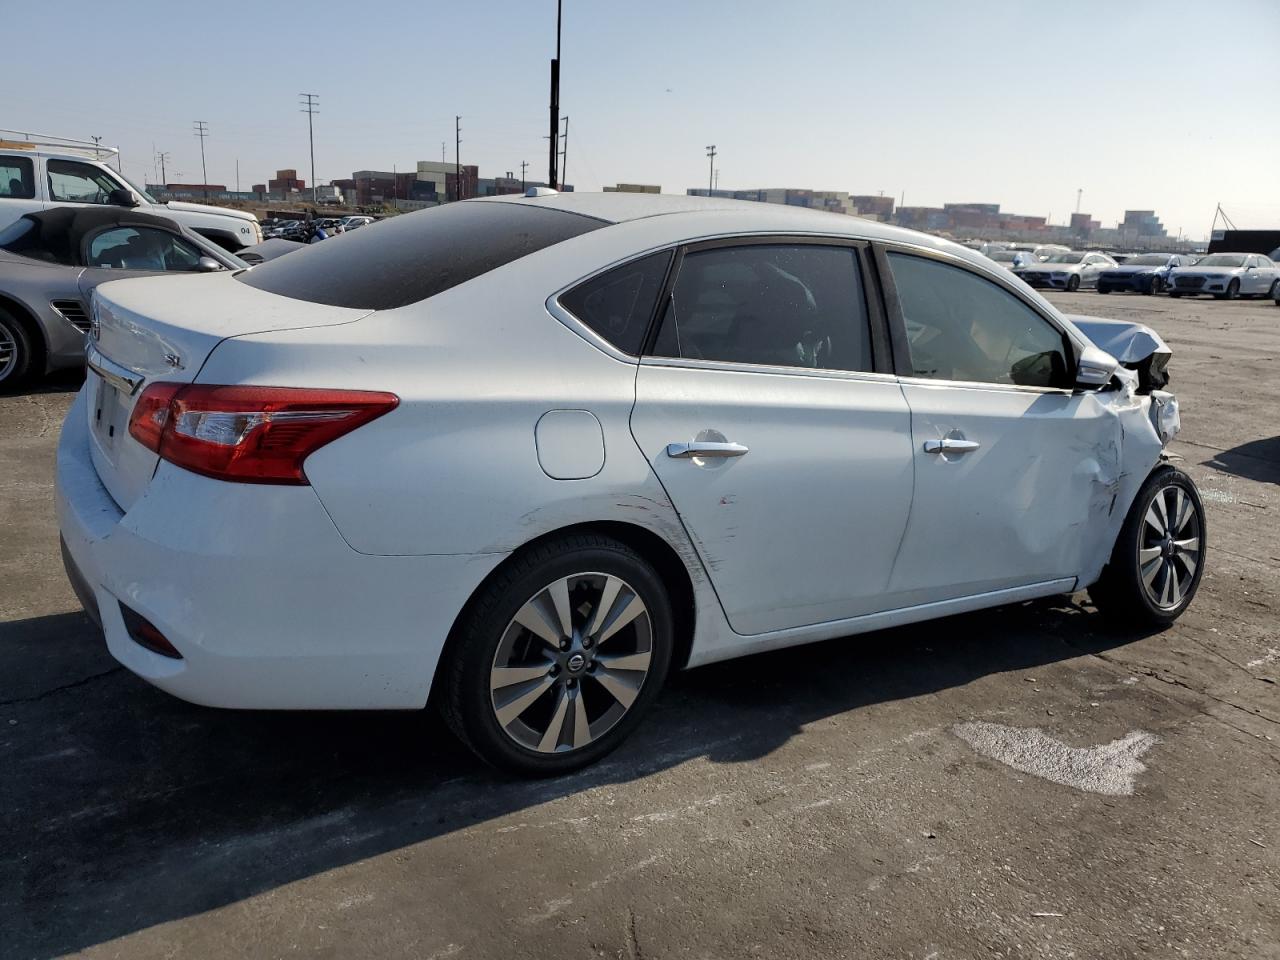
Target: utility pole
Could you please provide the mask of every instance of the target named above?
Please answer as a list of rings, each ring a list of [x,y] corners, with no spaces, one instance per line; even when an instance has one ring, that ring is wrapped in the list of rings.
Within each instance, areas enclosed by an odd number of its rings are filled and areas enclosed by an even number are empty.
[[[208,202],[208,185],[207,168],[205,160],[205,139],[208,134],[208,126],[206,121],[194,121],[195,131],[194,135],[200,138],[202,165],[202,185],[205,201]]]
[[[236,159],[236,193],[240,193],[240,184],[239,165],[238,156]]]
[[[441,141],[441,159],[442,167],[446,162],[446,146],[445,141]]]
[[[170,152],[161,151],[156,154],[160,167],[160,174],[161,184],[167,186],[166,163],[171,156]]]
[[[1079,188],[1077,192],[1077,202],[1075,211],[1077,214],[1080,212],[1083,188]]]
[[[718,189],[718,181],[720,170],[719,168],[715,168],[713,172],[713,189]]]
[[[561,161],[559,175],[561,186],[566,182],[567,174],[567,150],[569,123],[569,117],[565,115],[564,121],[563,146],[561,152]]]
[[[557,0],[556,37],[556,56],[551,62],[550,120],[549,137],[549,167],[548,184],[551,189],[557,189],[558,183],[557,165],[559,150],[559,96],[561,41],[562,0]]]
[[[458,200],[464,199],[460,159],[460,116],[455,116],[455,170],[456,192]]]
[[[715,145],[707,145],[706,149],[709,160],[709,167],[708,196],[710,196],[714,187],[714,163],[717,152]]]
[[[521,182],[522,194],[526,189],[526,172],[528,165],[528,161],[522,161],[520,165],[521,169]]]
[[[313,115],[318,112],[318,95],[307,93],[302,93],[298,95],[304,99],[300,101],[302,111],[308,114],[308,128],[309,132],[313,207],[317,204],[317,190],[314,157]]]

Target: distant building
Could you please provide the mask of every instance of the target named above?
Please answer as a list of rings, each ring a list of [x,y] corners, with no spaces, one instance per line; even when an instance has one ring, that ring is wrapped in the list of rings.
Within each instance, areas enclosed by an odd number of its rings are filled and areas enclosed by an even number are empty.
[[[1092,219],[1090,214],[1086,213],[1072,213],[1070,220],[1069,228],[1074,235],[1081,237],[1088,237],[1102,227],[1100,221]]]
[[[822,191],[803,188],[765,188],[742,190],[724,190],[700,188],[691,188],[686,191],[686,195],[746,200],[804,207],[838,213],[853,214],[855,210],[848,193],[841,191]]]
[[[892,217],[894,211],[895,203],[893,196],[873,195],[851,195],[849,199],[852,204],[857,215],[875,220],[886,221]]]
[[[657,185],[641,184],[619,183],[612,187],[608,186],[603,186],[603,192],[615,192],[657,194],[661,194],[661,187]]]
[[[343,195],[341,189],[331,184],[327,186],[319,186],[316,188],[315,199],[317,203],[336,205],[341,205],[344,201]]]
[[[298,179],[296,169],[282,169],[276,171],[276,177],[269,180],[267,186],[268,192],[286,195],[293,192],[303,192],[306,188],[305,181]]]
[[[1155,237],[1167,237],[1167,231],[1155,214],[1154,210],[1126,210],[1123,221],[1118,225],[1123,234],[1131,232],[1142,238]]]

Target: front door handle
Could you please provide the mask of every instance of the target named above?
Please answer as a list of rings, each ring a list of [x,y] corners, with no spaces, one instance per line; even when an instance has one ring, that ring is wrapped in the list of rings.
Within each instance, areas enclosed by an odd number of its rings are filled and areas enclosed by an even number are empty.
[[[981,445],[978,441],[945,438],[938,440],[926,440],[923,445],[924,452],[937,454],[954,452],[959,453],[968,452],[979,449]]]
[[[749,452],[749,448],[742,444],[730,442],[694,441],[686,443],[671,443],[667,445],[666,452],[669,457],[682,459],[701,458],[730,458],[743,456]]]

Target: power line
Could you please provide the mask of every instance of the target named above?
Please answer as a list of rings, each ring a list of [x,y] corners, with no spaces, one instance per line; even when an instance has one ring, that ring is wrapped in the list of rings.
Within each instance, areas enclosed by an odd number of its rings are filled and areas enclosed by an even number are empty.
[[[159,161],[161,183],[167,186],[166,163],[171,157],[171,153],[164,151],[158,151],[155,158]]]
[[[202,187],[205,200],[208,203],[208,185],[207,168],[205,160],[205,139],[208,134],[208,125],[206,121],[194,121],[195,131],[194,135],[200,137],[200,143],[202,163]]]
[[[310,148],[311,172],[313,199],[313,206],[317,204],[317,189],[314,158],[314,144],[313,117],[318,111],[318,95],[309,93],[302,93],[298,95],[304,99],[300,100],[301,112],[307,112]]]

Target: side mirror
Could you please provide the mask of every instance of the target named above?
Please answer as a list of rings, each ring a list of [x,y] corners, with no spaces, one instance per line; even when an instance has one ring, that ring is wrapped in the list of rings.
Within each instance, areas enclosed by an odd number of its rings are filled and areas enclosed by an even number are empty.
[[[132,191],[124,188],[114,188],[108,195],[108,202],[112,205],[120,206],[130,208],[137,207],[139,203]]]
[[[1080,353],[1075,381],[1078,388],[1089,389],[1098,389],[1108,384],[1119,366],[1119,362],[1108,353],[1093,345],[1083,347]]]
[[[217,272],[224,269],[222,265],[216,260],[211,257],[206,256],[202,256],[197,260],[196,270],[199,272]]]

